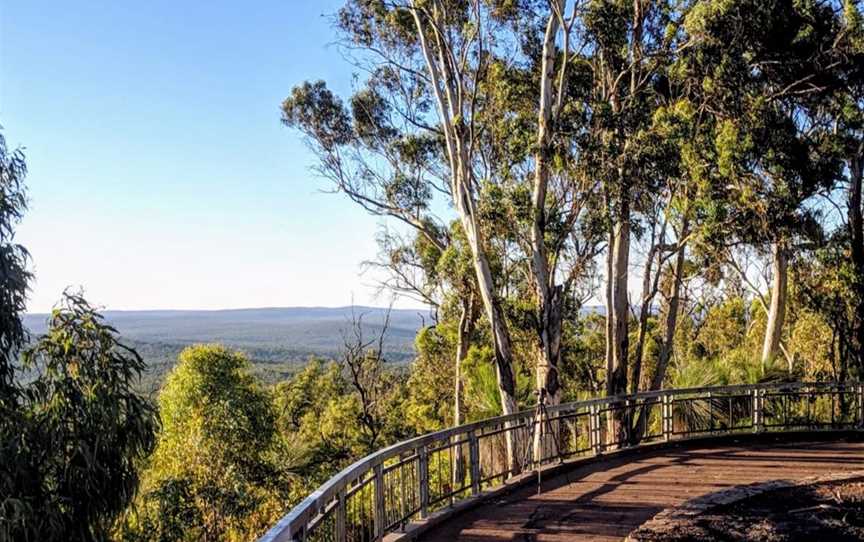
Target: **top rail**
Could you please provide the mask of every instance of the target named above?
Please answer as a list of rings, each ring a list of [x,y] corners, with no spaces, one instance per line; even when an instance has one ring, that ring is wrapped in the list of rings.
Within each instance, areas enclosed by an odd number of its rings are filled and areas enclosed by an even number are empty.
[[[531,409],[434,432],[391,445],[362,458],[338,473],[298,504],[262,537],[260,542],[291,542],[312,541],[361,542],[378,540],[435,511],[498,486],[519,473],[575,458],[595,456],[611,450],[640,446],[647,443],[744,432],[859,429],[864,425],[864,385],[857,382],[793,382],[675,389],[605,397],[549,406],[541,405]]]

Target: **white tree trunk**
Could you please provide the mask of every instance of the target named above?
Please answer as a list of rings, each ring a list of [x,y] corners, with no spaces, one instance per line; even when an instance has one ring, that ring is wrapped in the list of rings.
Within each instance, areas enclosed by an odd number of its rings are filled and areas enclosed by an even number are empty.
[[[622,205],[622,211],[613,228],[614,244],[611,248],[612,254],[609,280],[611,284],[610,298],[612,311],[609,316],[611,323],[608,328],[611,332],[611,364],[607,360],[607,395],[612,396],[627,393],[627,386],[629,343],[629,302],[627,292],[630,240],[629,209],[626,200]],[[629,433],[629,417],[621,411],[616,411],[609,418],[608,426],[609,438],[620,443],[625,442]]]
[[[546,245],[546,201],[549,179],[549,166],[554,102],[552,84],[555,72],[556,38],[559,27],[559,17],[554,13],[549,16],[545,32],[543,45],[538,116],[537,148],[535,154],[535,170],[532,203],[533,220],[531,232],[531,260],[534,286],[536,291],[539,340],[539,349],[536,370],[536,383],[539,399],[545,405],[557,405],[560,401],[560,387],[558,369],[560,359],[562,291],[554,283]],[[536,460],[549,455],[547,449],[553,436],[539,412],[534,431],[533,456]],[[553,10],[563,11],[563,2],[555,0]]]
[[[630,237],[630,229],[629,220],[619,220],[614,227],[615,244],[613,248],[611,285],[612,325],[612,372],[607,377],[607,394],[612,395],[625,393],[627,389],[627,371],[629,347],[629,301],[627,288],[628,283]]]
[[[785,313],[787,294],[788,272],[788,257],[786,248],[782,240],[772,244],[772,259],[773,275],[770,305],[764,339],[761,359],[763,375],[771,361],[776,357],[779,349],[785,317]]]
[[[451,189],[454,203],[470,247],[478,288],[492,332],[497,374],[503,415],[516,412],[515,389],[515,379],[512,366],[512,352],[508,328],[495,295],[494,281],[479,226],[475,203],[471,187],[472,180],[471,159],[464,124],[462,99],[466,94],[461,86],[461,78],[452,72],[454,68],[446,61],[441,41],[447,39],[438,32],[438,25],[425,21],[420,9],[412,9],[420,48],[424,58],[443,130],[451,176]],[[508,462],[513,466],[515,443],[508,445]],[[427,40],[427,26],[437,46],[437,56]],[[433,8],[433,17],[438,17],[437,9]],[[514,440],[508,430],[508,440]]]

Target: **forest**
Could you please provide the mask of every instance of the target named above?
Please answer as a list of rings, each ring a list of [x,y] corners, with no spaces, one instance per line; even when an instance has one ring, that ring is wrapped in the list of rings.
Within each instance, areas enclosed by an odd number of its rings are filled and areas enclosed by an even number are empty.
[[[213,343],[185,348],[153,400],[137,391],[143,360],[77,291],[67,291],[42,335],[30,337],[23,325],[31,263],[26,248],[16,243],[15,228],[27,209],[25,156],[0,144],[0,540],[249,540],[261,534],[304,496],[350,462],[389,444],[426,432],[544,404],[668,388],[791,380],[857,382],[864,372],[864,4],[859,0],[347,0],[332,18],[334,40],[355,80],[352,94],[340,97],[319,80],[299,81],[281,104],[281,121],[315,153],[313,185],[330,190],[380,219],[379,252],[363,265],[376,269],[383,291],[428,305],[431,316],[415,338],[415,356],[409,365],[388,363],[383,333],[368,334],[358,313],[333,359],[312,359],[291,378],[271,385],[255,377],[245,354]],[[618,419],[615,430],[628,437],[640,429]]]

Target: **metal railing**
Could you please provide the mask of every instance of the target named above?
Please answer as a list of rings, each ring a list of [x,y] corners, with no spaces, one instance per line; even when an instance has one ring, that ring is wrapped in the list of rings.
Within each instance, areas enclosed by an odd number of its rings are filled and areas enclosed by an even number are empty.
[[[499,486],[519,473],[578,458],[596,456],[608,451],[640,446],[649,443],[749,432],[775,432],[858,429],[864,425],[864,385],[857,383],[805,383],[801,382],[667,390],[587,400],[533,409],[431,433],[384,448],[347,467],[303,500],[262,537],[261,542],[301,542],[310,541],[361,542],[381,540],[386,534],[403,530],[409,523]]]

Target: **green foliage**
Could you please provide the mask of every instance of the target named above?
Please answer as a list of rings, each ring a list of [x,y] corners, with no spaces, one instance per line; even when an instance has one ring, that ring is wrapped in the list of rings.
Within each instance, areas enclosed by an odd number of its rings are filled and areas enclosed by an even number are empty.
[[[296,459],[298,473],[302,475],[304,482],[300,487],[295,489],[297,499],[317,483],[321,483],[353,459],[364,455],[366,450],[362,443],[358,420],[360,413],[359,403],[351,395],[348,382],[337,364],[314,359],[290,381],[278,384],[274,391],[274,407],[277,417],[278,437],[286,449],[291,449]]]
[[[466,421],[470,422],[501,415],[501,401],[495,372],[494,355],[491,348],[487,346],[478,348],[472,347],[464,362]],[[531,374],[525,371],[516,371],[516,397],[519,404],[527,408],[536,403],[532,396],[534,381]]]
[[[455,347],[455,338],[457,322],[451,320],[444,323],[422,329],[417,335],[416,340],[417,357],[412,365],[407,385],[409,396],[406,402],[406,415],[408,423],[420,434],[451,426],[454,418]]]
[[[13,384],[15,359],[28,336],[20,318],[26,310],[26,295],[32,276],[27,269],[29,254],[23,246],[14,242],[15,228],[26,210],[27,202],[24,181],[27,171],[23,153],[19,150],[8,151],[4,136],[0,132],[0,415],[8,408],[13,408],[15,388]]]
[[[283,123],[292,127],[300,127],[311,132],[323,146],[330,148],[347,143],[352,137],[351,121],[340,100],[329,91],[323,81],[317,81],[313,83],[307,82],[293,89],[291,96],[282,103]]]
[[[548,3],[534,0],[384,2],[377,0],[347,0],[335,19],[338,33],[366,78],[344,102],[319,81],[298,84],[282,104],[282,121],[302,133],[319,160],[315,171],[371,214],[395,219],[411,232],[385,230],[376,267],[388,271],[384,287],[434,306],[434,321],[415,336],[416,357],[408,369],[387,364],[381,338],[369,340],[358,321],[335,361],[313,359],[300,371],[273,371],[274,388],[262,387],[244,356],[217,345],[185,349],[158,396],[163,425],[152,456],[153,411],[130,387],[144,366],[78,297],[55,314],[50,333],[24,358],[38,376],[20,389],[13,383],[13,358],[26,336],[19,322],[29,279],[26,251],[13,241],[13,229],[25,207],[23,158],[0,141],[0,376],[4,467],[0,467],[4,532],[30,539],[101,539],[135,491],[137,462],[146,467],[140,494],[113,533],[124,540],[240,540],[255,537],[288,507],[349,463],[392,442],[453,424],[456,399],[456,359],[461,357],[462,413],[468,422],[501,414],[500,367],[515,371],[517,407],[533,406],[539,353],[560,346],[557,374],[565,401],[598,394],[605,388],[608,348],[639,342],[642,383],[672,356],[663,385],[682,388],[794,378],[847,379],[864,298],[860,268],[849,263],[856,236],[819,197],[846,190],[854,158],[860,158],[862,15],[856,0],[724,0],[643,2],[592,0],[575,9],[569,54],[556,57],[553,73],[567,60],[567,72],[554,82],[551,135],[538,138],[541,56]],[[605,291],[593,280],[613,226],[628,231],[629,271],[656,254],[656,291],[643,299],[644,310],[607,338],[607,315],[580,311],[587,299],[603,299]],[[765,282],[753,272],[736,278],[729,270],[730,255],[782,242],[793,249],[790,297],[781,336],[783,354],[764,366],[758,359],[767,324]],[[437,217],[441,197],[461,210],[460,221]],[[419,45],[422,37],[441,71],[431,74]],[[681,279],[670,268],[676,254],[686,255]],[[666,335],[669,313],[679,301],[677,327]],[[453,459],[443,452],[431,461],[434,469]],[[550,180],[540,191],[532,182],[546,173]],[[547,337],[560,321],[560,345]],[[480,296],[477,275],[492,282]],[[504,321],[493,338],[490,319]],[[502,360],[505,342],[514,360]]]
[[[52,313],[47,334],[23,354],[24,368],[38,373],[35,379],[21,388],[21,402],[1,418],[2,456],[0,463],[0,482],[3,521],[0,525],[0,538],[19,540],[105,540],[114,520],[132,500],[138,486],[138,462],[148,455],[153,446],[156,420],[154,407],[133,389],[144,365],[137,353],[120,342],[114,329],[102,322],[101,317],[82,297],[67,292],[61,304]]]
[[[275,460],[275,415],[269,395],[248,372],[249,364],[245,357],[220,346],[198,345],[185,349],[159,395],[159,408],[163,423],[156,448],[149,460],[143,486],[143,496],[120,527],[123,537],[132,540],[244,540],[263,531],[281,507],[279,500],[283,476]]]

